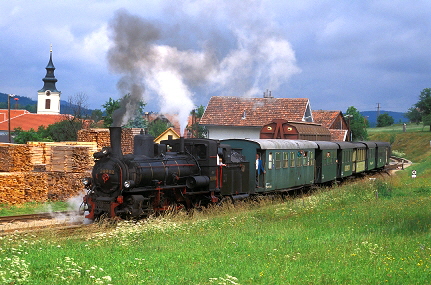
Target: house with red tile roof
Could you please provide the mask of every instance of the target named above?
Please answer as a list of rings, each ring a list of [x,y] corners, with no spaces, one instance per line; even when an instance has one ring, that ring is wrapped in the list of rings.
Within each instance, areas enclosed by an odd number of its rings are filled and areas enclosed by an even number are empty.
[[[214,139],[241,138],[259,138],[261,128],[265,125],[270,123],[275,119],[281,119],[293,122],[313,122],[313,116],[308,98],[276,98],[269,96],[261,98],[247,98],[233,97],[213,96],[210,100],[204,114],[199,123],[208,129],[208,137]]]
[[[341,111],[332,111],[318,110],[314,110],[313,113],[314,122],[320,124],[325,127],[328,128],[331,134],[331,141],[350,141],[350,136],[349,127]]]
[[[11,131],[19,127],[24,131],[28,131],[32,129],[36,131],[41,126],[47,127],[47,126],[61,121],[70,118],[71,115],[61,114],[39,114],[31,113],[26,110],[10,110],[10,114],[11,118],[10,123],[10,127]],[[8,115],[8,109],[0,109],[0,141],[6,142],[3,137],[8,137],[9,124]]]
[[[25,131],[29,131],[31,129],[37,131],[40,126],[46,127],[50,125],[72,117],[72,115],[60,114],[60,98],[61,92],[57,90],[56,85],[57,80],[55,77],[54,72],[55,68],[52,59],[52,47],[51,45],[49,62],[46,67],[46,75],[42,80],[44,83],[43,87],[38,92],[37,115],[26,110],[6,110],[4,109],[0,110],[0,141],[7,142],[9,139],[9,127],[11,132],[18,127]]]

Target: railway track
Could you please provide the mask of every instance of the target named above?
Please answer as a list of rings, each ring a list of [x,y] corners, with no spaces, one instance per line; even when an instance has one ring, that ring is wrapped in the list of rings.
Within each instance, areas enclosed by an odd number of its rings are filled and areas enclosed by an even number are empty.
[[[60,215],[69,216],[77,212],[65,211],[61,212],[44,213],[32,214],[21,215],[11,216],[0,216],[0,224],[7,223],[11,223],[19,221],[28,221],[46,219],[54,219]]]
[[[76,211],[65,211],[63,212],[44,213],[23,215],[11,216],[4,216],[0,217],[0,235],[9,234],[13,232],[24,232],[46,230],[44,229],[66,231],[75,229],[80,228],[83,224],[83,216],[78,214]]]
[[[388,170],[401,170],[411,165],[412,163],[412,162],[403,158],[395,157],[396,156],[391,156],[390,158],[391,162],[390,163],[386,168]]]

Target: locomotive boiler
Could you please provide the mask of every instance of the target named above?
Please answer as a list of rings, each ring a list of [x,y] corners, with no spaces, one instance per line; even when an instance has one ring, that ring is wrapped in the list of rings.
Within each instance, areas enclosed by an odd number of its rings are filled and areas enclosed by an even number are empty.
[[[219,202],[223,196],[241,195],[248,187],[248,180],[242,177],[248,172],[248,163],[241,155],[233,155],[230,146],[221,144],[217,141],[206,139],[192,139],[166,140],[157,145],[153,141],[153,137],[142,133],[134,137],[134,153],[123,155],[121,147],[121,127],[110,127],[110,133],[111,147],[105,148],[94,154],[95,164],[92,171],[92,176],[84,179],[83,182],[87,189],[87,194],[84,198],[85,209],[88,213],[85,218],[96,219],[103,215],[110,217],[130,218],[144,216],[157,212],[165,211],[169,209],[190,208]]]

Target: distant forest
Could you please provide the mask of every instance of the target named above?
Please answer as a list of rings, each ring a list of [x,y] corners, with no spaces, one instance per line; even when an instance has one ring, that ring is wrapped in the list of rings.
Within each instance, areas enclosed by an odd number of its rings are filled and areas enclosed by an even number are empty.
[[[32,113],[37,113],[37,101],[31,99],[27,97],[18,95],[13,97],[10,101],[10,105],[11,109],[24,109]],[[70,106],[69,102],[60,99],[60,114],[73,114],[73,108],[77,106],[74,105]],[[8,109],[8,104],[7,99],[8,95],[4,93],[0,93],[0,109]],[[93,110],[84,108],[82,111],[82,115],[91,115]],[[15,100],[16,97],[19,100]]]
[[[32,113],[37,113],[37,101],[36,101],[24,96],[16,96],[11,99],[11,109],[23,109],[27,110]],[[394,123],[407,123],[408,119],[404,117],[405,113],[380,110],[380,114],[388,113],[387,114],[394,118]],[[370,127],[375,127],[377,123],[377,111],[364,111],[359,113],[366,118],[369,122]],[[60,110],[61,114],[72,114],[73,112],[74,105],[70,106],[69,102],[62,100],[60,102],[61,106]],[[3,93],[0,93],[0,109],[7,109],[7,94]],[[84,108],[82,115],[91,115],[93,110]],[[18,98],[20,100],[14,100],[14,98]]]
[[[396,124],[403,123],[408,123],[409,121],[405,116],[404,118],[405,113],[380,110],[380,114],[384,114],[386,113],[394,119],[394,123]],[[360,112],[361,115],[365,117],[368,121],[370,127],[375,127],[377,123],[377,119],[378,115],[377,116],[377,111],[363,111],[365,112]]]

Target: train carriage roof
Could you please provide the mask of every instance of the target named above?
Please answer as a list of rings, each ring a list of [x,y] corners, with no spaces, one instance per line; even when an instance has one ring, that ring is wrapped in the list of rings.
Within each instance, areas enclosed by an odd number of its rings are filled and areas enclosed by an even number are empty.
[[[390,147],[390,143],[389,142],[385,142],[373,141],[373,143],[375,143],[377,147]]]
[[[341,149],[351,149],[356,148],[355,144],[351,142],[339,141],[335,141],[333,142],[340,146],[338,147]]]
[[[300,140],[296,140],[274,139],[230,139],[228,140],[223,140],[222,142],[236,141],[239,142],[243,141],[245,143],[254,143],[258,145],[260,149],[265,149],[269,150],[274,149],[315,149],[319,147],[314,141]]]
[[[364,143],[358,142],[352,142],[352,143],[354,146],[354,148],[363,148],[365,149],[367,147]]]
[[[339,149],[339,145],[334,142],[328,141],[313,141],[319,146],[317,147],[321,150],[326,149],[324,150],[335,149]]]
[[[367,148],[375,148],[376,146],[376,142],[370,141],[361,141],[357,142],[360,143],[365,144]]]

